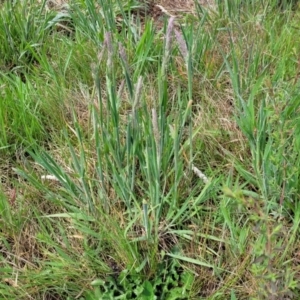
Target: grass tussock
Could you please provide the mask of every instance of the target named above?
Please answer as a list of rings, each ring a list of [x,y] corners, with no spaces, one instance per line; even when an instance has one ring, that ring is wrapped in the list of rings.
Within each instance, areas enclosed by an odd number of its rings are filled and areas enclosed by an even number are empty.
[[[0,6],[0,84],[1,88],[0,115],[0,299],[299,299],[299,265],[300,183],[299,60],[299,8],[296,3],[272,1],[223,1],[206,7],[190,3],[189,9],[168,2],[118,1],[34,1],[4,2]]]

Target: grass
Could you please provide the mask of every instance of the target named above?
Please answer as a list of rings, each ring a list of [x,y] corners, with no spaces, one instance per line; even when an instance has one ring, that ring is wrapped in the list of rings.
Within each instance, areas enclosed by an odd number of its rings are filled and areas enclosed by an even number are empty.
[[[0,213],[0,299],[281,299],[298,299],[300,274],[299,264],[300,184],[299,57],[299,7],[286,4],[284,11],[277,8],[276,1],[253,1],[248,3],[224,1],[213,10],[197,7],[185,15],[157,22],[145,14],[147,4],[137,1],[71,1],[61,8],[30,0],[1,3],[0,34],[1,38],[0,73],[1,98],[0,105]]]

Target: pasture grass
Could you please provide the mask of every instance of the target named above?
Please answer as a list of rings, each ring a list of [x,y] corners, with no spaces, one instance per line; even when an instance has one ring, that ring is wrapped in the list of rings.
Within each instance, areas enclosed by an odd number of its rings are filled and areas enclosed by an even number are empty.
[[[299,81],[300,69],[299,8],[286,4],[284,11],[277,8],[276,1],[221,1],[213,11],[196,5],[195,10],[176,18],[170,17],[158,23],[147,14],[147,4],[139,1],[74,0],[59,8],[48,6],[46,1],[2,2],[0,10],[0,82],[1,90],[0,113],[0,274],[0,299],[299,299],[299,287],[300,161]]]

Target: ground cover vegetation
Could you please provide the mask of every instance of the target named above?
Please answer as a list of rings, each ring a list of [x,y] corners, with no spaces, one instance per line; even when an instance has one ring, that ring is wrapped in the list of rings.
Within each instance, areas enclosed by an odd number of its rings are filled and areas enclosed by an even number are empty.
[[[297,4],[272,1],[206,1],[208,5],[185,1],[147,1],[121,0],[25,1],[2,1],[0,11],[0,177],[0,299],[252,299],[300,299],[300,257],[299,231],[300,217],[300,122],[299,118],[300,34],[300,13]]]

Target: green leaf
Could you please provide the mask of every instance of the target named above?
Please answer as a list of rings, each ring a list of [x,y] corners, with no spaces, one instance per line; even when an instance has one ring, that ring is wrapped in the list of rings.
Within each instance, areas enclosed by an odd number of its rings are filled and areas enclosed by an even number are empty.
[[[179,255],[169,253],[165,254],[176,259],[188,262],[194,264],[209,268],[213,268],[211,269],[215,270],[215,266],[205,262],[195,259]]]
[[[139,299],[144,300],[152,300],[156,299],[156,297],[154,293],[154,290],[152,285],[149,281],[145,281],[143,284],[143,290],[141,294],[139,295]]]

